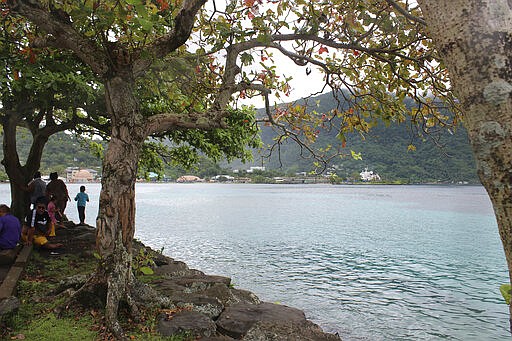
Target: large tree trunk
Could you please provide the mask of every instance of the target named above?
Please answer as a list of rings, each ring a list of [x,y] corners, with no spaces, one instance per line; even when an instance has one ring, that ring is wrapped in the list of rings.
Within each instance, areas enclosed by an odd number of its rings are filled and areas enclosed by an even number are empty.
[[[17,149],[16,137],[17,128],[20,122],[17,114],[13,112],[6,114],[2,121],[3,133],[3,152],[4,158],[2,161],[10,182],[11,202],[11,212],[22,221],[28,213],[30,206],[30,194],[24,189],[29,181],[32,180],[34,173],[39,169],[42,157],[44,146],[49,138],[43,136],[33,137],[32,145],[25,166],[21,165]]]
[[[457,0],[447,1],[441,0],[418,0],[428,24],[429,31],[449,71],[453,87],[461,103],[465,116],[464,122],[469,132],[469,136],[477,162],[479,176],[491,199],[495,213],[509,271],[509,276],[512,283],[512,96],[512,12],[510,1],[504,0],[473,1]],[[512,305],[509,309],[512,317]]]
[[[103,164],[102,187],[100,195],[99,214],[97,220],[97,248],[102,260],[96,273],[95,284],[102,283],[107,284],[106,311],[106,316],[109,327],[118,337],[122,337],[122,331],[117,321],[118,306],[121,300],[132,303],[129,290],[132,279],[131,265],[132,257],[132,244],[135,228],[135,185],[137,170],[137,165],[142,145],[146,137],[143,118],[139,111],[139,106],[133,92],[134,82],[130,72],[119,72],[116,77],[106,81],[106,91],[107,101],[111,114],[113,130]]]

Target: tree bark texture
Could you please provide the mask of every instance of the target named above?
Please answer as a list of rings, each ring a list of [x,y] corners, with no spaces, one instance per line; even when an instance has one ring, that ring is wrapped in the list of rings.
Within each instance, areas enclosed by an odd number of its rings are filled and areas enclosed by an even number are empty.
[[[122,331],[117,321],[118,308],[120,300],[131,301],[129,290],[131,279],[131,263],[132,259],[131,250],[135,227],[135,185],[137,170],[137,165],[142,145],[146,137],[143,118],[139,110],[139,106],[134,94],[134,80],[129,70],[118,71],[115,76],[105,81],[106,87],[106,98],[109,112],[111,113],[112,125],[111,139],[106,152],[103,164],[102,188],[100,193],[99,214],[97,220],[97,249],[103,260],[95,276],[100,276],[95,283],[103,281],[107,283],[106,314],[107,322],[113,332],[118,336],[122,335]]]
[[[477,1],[455,0],[448,1],[440,0],[418,0],[428,25],[428,29],[449,71],[452,85],[461,103],[465,116],[464,121],[477,162],[478,174],[492,201],[509,271],[509,277],[512,283],[512,96],[512,2],[505,0],[481,0]],[[512,307],[509,308],[512,317]]]

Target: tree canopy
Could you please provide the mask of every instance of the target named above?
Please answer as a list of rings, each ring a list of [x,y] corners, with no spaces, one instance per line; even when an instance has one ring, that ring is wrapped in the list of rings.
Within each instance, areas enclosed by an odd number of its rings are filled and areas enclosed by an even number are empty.
[[[28,194],[22,190],[40,166],[43,149],[49,137],[57,133],[72,129],[78,133],[108,134],[108,129],[101,83],[96,82],[94,76],[82,62],[70,53],[58,53],[54,50],[38,50],[30,46],[31,29],[26,20],[7,16],[4,11],[2,34],[0,40],[0,62],[2,66],[0,73],[0,118],[3,130],[3,163],[11,185],[11,209],[20,219],[25,216],[29,207]],[[21,156],[17,139],[20,133],[30,135],[31,144],[28,152]]]
[[[290,62],[304,67],[302,76],[306,81],[309,74],[318,70],[325,73],[324,84],[312,88],[313,93],[329,88],[351,101],[351,106],[341,107],[322,117],[314,117],[292,106],[284,110],[270,112],[266,120],[282,128],[287,127],[289,136],[304,140],[316,138],[320,119],[328,121],[337,115],[343,117],[339,137],[343,141],[345,131],[358,130],[365,133],[378,119],[403,122],[409,113],[421,128],[430,129],[437,124],[443,125],[460,119],[451,94],[447,74],[424,30],[419,8],[409,8],[406,16],[405,9],[391,1],[364,2],[358,1],[311,2],[301,1],[252,0],[219,2],[193,1],[182,7],[182,1],[162,1],[153,2],[129,1],[42,2],[40,7],[21,1],[7,2],[12,10],[40,13],[32,21],[51,34],[42,36],[40,31],[30,37],[32,59],[37,57],[37,47],[72,49],[101,79],[108,70],[109,59],[127,57],[126,63],[132,62],[134,75],[141,82],[137,89],[149,91],[146,111],[152,113],[155,123],[149,125],[151,130],[165,130],[165,124],[181,127],[209,128],[224,125],[218,120],[230,115],[218,113],[231,99],[265,95],[272,91],[276,97],[286,97],[292,90],[289,75],[273,61],[278,54],[288,57]],[[439,113],[438,108],[448,103],[457,115],[449,118]],[[402,104],[405,97],[414,98],[419,105],[412,112]],[[81,47],[68,46],[71,38]],[[190,39],[182,30],[190,29]],[[162,117],[154,113],[165,113],[166,121]]]

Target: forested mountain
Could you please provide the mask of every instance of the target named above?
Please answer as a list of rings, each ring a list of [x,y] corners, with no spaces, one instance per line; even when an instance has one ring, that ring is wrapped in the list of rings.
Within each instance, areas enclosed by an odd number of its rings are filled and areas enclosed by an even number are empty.
[[[379,174],[384,181],[397,181],[417,183],[433,182],[454,183],[460,182],[479,183],[476,173],[476,166],[468,139],[467,132],[461,125],[454,130],[443,132],[436,144],[428,135],[421,139],[414,133],[414,129],[407,123],[393,124],[387,127],[382,123],[371,130],[369,135],[363,140],[359,134],[347,135],[346,154],[351,155],[351,150],[361,154],[363,160],[356,160],[349,156],[337,159],[333,162],[331,170],[336,172],[341,178],[354,177],[366,167]],[[309,171],[313,168],[311,159],[302,158],[298,147],[292,143],[288,143],[281,147],[280,155],[273,155],[270,159],[262,158],[256,152],[254,165],[265,165],[269,170],[280,166],[285,172],[296,172]],[[310,100],[309,103],[317,103],[314,110],[320,113],[327,112],[336,106],[332,94],[325,94]],[[319,139],[317,143],[325,145],[329,143],[339,145],[335,132]],[[271,144],[274,134],[270,128],[263,127],[262,138],[265,144]],[[407,151],[410,143],[416,147],[416,151]]]
[[[416,137],[408,123],[386,127],[382,124],[374,128],[364,141],[358,134],[347,135],[346,152],[349,155],[351,150],[361,154],[363,160],[356,160],[349,156],[337,159],[330,166],[330,171],[335,172],[341,179],[358,178],[358,173],[367,168],[379,174],[384,181],[398,181],[410,183],[420,183],[433,182],[454,183],[461,182],[478,183],[475,162],[468,141],[466,130],[461,125],[451,134],[447,132],[443,133],[439,142],[442,146],[437,145],[427,138],[424,142]],[[51,137],[45,148],[41,168],[42,174],[48,174],[51,170],[63,174],[65,168],[72,166],[100,169],[101,161],[91,153],[88,142],[77,139],[74,135],[60,133]],[[293,143],[288,143],[282,146],[280,154],[276,152],[269,158],[262,157],[269,152],[264,149],[260,151],[254,151],[254,163],[245,165],[235,162],[230,164],[222,163],[223,168],[248,169],[251,165],[264,166],[275,174],[293,174],[297,172],[308,172],[314,169],[311,159],[301,157],[299,148]],[[228,171],[203,158],[198,169],[189,171],[180,168],[167,166],[165,172],[168,177],[175,178],[186,173],[192,173],[205,177]],[[328,111],[335,105],[331,95],[322,95],[309,102],[315,104],[314,110],[320,113]],[[27,152],[31,142],[29,134],[19,134],[18,143],[22,161]],[[271,145],[275,134],[270,127],[262,127],[262,138],[265,145]],[[319,139],[318,144],[322,145],[339,143],[334,132]],[[411,142],[418,148],[414,151],[408,151],[408,146]]]

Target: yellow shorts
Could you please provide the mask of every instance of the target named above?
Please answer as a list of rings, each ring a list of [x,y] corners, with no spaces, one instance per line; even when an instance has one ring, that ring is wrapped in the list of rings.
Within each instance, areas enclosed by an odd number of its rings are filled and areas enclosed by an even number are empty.
[[[33,243],[37,246],[42,246],[48,243],[48,239],[43,235],[34,235],[33,238]]]
[[[33,244],[35,244],[37,246],[41,246],[45,245],[48,241],[48,239],[43,235],[34,235],[33,238]],[[23,231],[21,237],[22,241],[25,242],[27,241],[28,237],[26,231]]]

